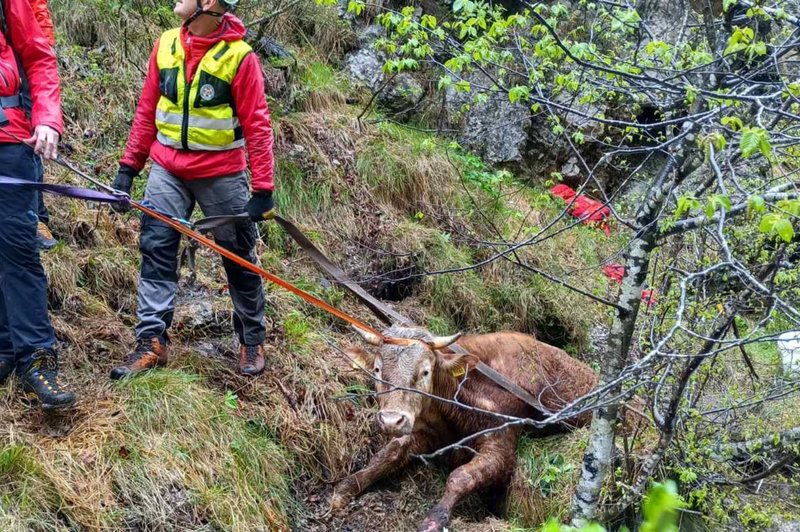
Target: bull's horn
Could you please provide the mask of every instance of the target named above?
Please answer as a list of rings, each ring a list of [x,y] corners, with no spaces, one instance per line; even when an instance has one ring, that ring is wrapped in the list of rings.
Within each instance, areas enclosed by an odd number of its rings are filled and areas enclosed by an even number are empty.
[[[441,337],[434,337],[432,341],[428,344],[434,349],[441,349],[446,347],[454,343],[461,337],[462,333],[459,332],[451,336]]]
[[[380,346],[383,342],[381,338],[375,334],[355,326],[352,326],[353,329],[360,334],[367,343],[371,345]]]

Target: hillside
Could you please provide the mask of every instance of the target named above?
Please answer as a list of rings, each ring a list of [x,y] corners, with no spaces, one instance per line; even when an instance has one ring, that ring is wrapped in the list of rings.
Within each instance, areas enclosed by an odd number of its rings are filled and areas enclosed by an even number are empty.
[[[75,412],[50,416],[23,401],[14,381],[0,389],[0,530],[313,530],[414,530],[442,493],[448,469],[442,464],[416,466],[371,488],[340,515],[327,512],[333,483],[364,466],[383,441],[373,421],[376,403],[370,381],[342,351],[359,340],[347,325],[274,286],[268,286],[267,371],[253,380],[236,374],[237,344],[232,329],[232,307],[218,256],[199,248],[195,273],[183,266],[169,367],[117,383],[106,377],[133,344],[138,270],[138,214],[114,214],[107,206],[48,196],[52,231],[61,243],[42,256],[49,278],[51,315],[59,337],[64,378],[81,397]],[[436,78],[417,75],[415,82],[426,96],[412,120],[395,112],[353,76],[352,56],[364,47],[364,20],[354,22],[343,7],[303,0],[278,3],[245,2],[238,14],[260,36],[271,39],[257,50],[264,66],[275,135],[277,211],[293,221],[359,284],[435,334],[519,330],[563,349],[600,372],[606,364],[603,350],[613,318],[608,308],[536,273],[542,271],[598,298],[615,298],[620,290],[600,269],[617,260],[628,244],[626,228],[612,222],[610,233],[563,219],[564,202],[549,192],[566,162],[541,154],[541,167],[498,161],[492,152],[455,142],[430,102],[438,98]],[[120,2],[52,0],[67,127],[61,149],[68,158],[107,183],[115,174],[154,39],[174,22],[169,5],[140,1]],[[566,519],[589,428],[541,439],[524,437],[507,499],[473,497],[456,509],[452,531],[535,530],[550,517]],[[763,501],[722,483],[705,492],[680,468],[694,461],[730,473],[729,466],[711,465],[692,454],[708,442],[682,439],[684,447],[662,471],[664,477],[681,477],[684,494],[709,520],[691,526],[720,526],[725,503],[735,499],[744,516],[736,524],[756,531],[772,525],[771,514],[796,519],[796,482],[787,473],[784,492],[769,487]],[[260,266],[370,324],[381,325],[367,309],[325,277],[276,224],[260,224]],[[761,434],[767,419],[781,427],[797,426],[796,395],[735,419],[743,435]],[[725,387],[752,383],[739,356],[726,352],[723,367],[708,369],[709,391],[722,404],[738,400]],[[781,378],[774,344],[755,344],[750,351],[763,385]],[[503,246],[556,221],[555,232],[498,260],[490,260]],[[626,458],[642,460],[660,436],[652,429],[625,448]],[[637,330],[636,357],[649,350],[648,327],[664,315],[646,308],[647,323]],[[51,163],[46,170],[48,181],[86,186],[78,177]],[[627,214],[638,207],[632,192],[615,198],[613,206]],[[665,249],[659,258],[692,256],[699,244]],[[678,297],[653,274],[650,281],[669,306]],[[631,462],[619,466],[619,477],[639,471]],[[626,478],[602,496],[618,495]],[[144,178],[134,187],[134,198],[142,196]],[[775,320],[773,333],[786,328],[786,323]],[[714,406],[707,396],[697,407]],[[742,329],[758,321],[748,316]]]
[[[356,340],[344,325],[277,288],[269,287],[268,308],[270,322],[268,371],[254,381],[236,375],[230,304],[218,258],[200,249],[196,282],[183,270],[170,367],[118,384],[107,381],[108,372],[132,344],[138,263],[136,214],[118,215],[101,206],[48,196],[53,231],[61,243],[43,257],[50,280],[52,316],[58,332],[65,378],[80,395],[79,409],[67,416],[45,417],[35,407],[22,404],[13,383],[3,389],[0,524],[2,530],[192,530],[339,529],[364,530],[409,528],[423,516],[441,486],[441,471],[422,467],[367,493],[345,517],[324,516],[330,483],[361,466],[380,442],[370,422],[372,400],[359,397],[368,384],[341,354],[340,347]],[[557,212],[560,206],[544,192],[522,186],[511,174],[491,170],[478,159],[434,136],[376,120],[377,114],[359,118],[367,99],[336,70],[352,31],[337,20],[333,9],[303,2],[269,25],[269,33],[292,50],[297,60],[288,69],[290,81],[279,95],[269,94],[275,125],[279,211],[293,220],[356,279],[436,333],[512,329],[539,333],[578,354],[587,351],[589,325],[598,315],[592,307],[576,313],[572,294],[502,264],[456,274],[426,275],[422,273],[464,267],[482,258],[469,242],[491,236],[476,207],[492,206],[508,235]],[[145,5],[112,7],[104,3],[57,1],[51,3],[56,23],[68,129],[63,144],[66,155],[102,179],[110,180],[127,133],[151,40],[171,17]],[[357,302],[324,279],[277,225],[263,225],[259,251],[263,267],[373,324],[375,320]],[[587,228],[571,236],[567,243],[550,241],[524,252],[532,262],[554,268],[578,267],[599,260],[605,241]],[[485,514],[479,503],[464,509],[461,530],[486,528],[468,522]],[[47,166],[48,180],[87,185],[53,164]],[[589,279],[587,289],[603,290],[603,282]],[[258,18],[258,10],[247,9],[245,18]]]

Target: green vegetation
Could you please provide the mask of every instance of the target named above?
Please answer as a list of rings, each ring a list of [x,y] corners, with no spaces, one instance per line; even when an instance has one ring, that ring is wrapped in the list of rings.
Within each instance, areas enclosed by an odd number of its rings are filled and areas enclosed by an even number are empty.
[[[268,371],[253,381],[234,374],[237,344],[230,333],[232,309],[218,258],[200,250],[197,282],[189,287],[184,269],[168,367],[113,386],[106,383],[107,372],[131,347],[136,302],[138,215],[117,215],[79,201],[48,198],[54,233],[63,242],[42,257],[49,276],[52,317],[61,343],[65,379],[81,394],[82,404],[74,416],[52,423],[24,404],[13,381],[0,391],[0,530],[283,530],[325,513],[329,485],[366,463],[375,446],[369,381],[337,350],[356,340],[344,324],[275,286],[268,288]],[[355,32],[331,6],[305,1],[292,4],[265,26],[265,32],[286,46],[292,58],[263,63],[288,86],[279,94],[270,94],[276,140],[276,197],[279,213],[295,221],[326,254],[374,292],[397,285],[395,306],[437,334],[515,330],[531,333],[583,359],[590,349],[590,329],[609,322],[608,310],[535,273],[542,270],[598,297],[611,299],[618,291],[598,270],[628,243],[616,230],[611,236],[583,225],[533,242],[498,260],[488,260],[510,243],[537,233],[565,209],[547,190],[562,177],[557,171],[534,180],[506,168],[493,168],[452,141],[425,131],[431,124],[396,124],[374,111],[362,112],[371,95],[350,83],[341,71],[343,55],[355,45]],[[174,24],[169,6],[137,2],[51,0],[57,26],[70,157],[109,181],[126,138],[151,44],[162,29]],[[742,473],[707,456],[716,428],[696,412],[713,406],[697,403],[682,422],[688,429],[658,474],[680,483],[653,483],[642,507],[644,532],[675,530],[676,514],[685,505],[705,514],[711,526],[726,526],[734,513],[737,523],[756,531],[768,527],[773,515],[793,515],[780,500],[757,504],[745,490],[699,482],[701,476]],[[517,530],[564,531],[571,495],[577,482],[588,428],[552,438],[523,437],[504,517]],[[323,277],[277,224],[261,224],[258,253],[263,267],[373,325],[374,317],[339,287],[320,284]],[[380,515],[386,528],[409,529],[432,504],[446,478],[439,470],[419,469],[388,497],[403,498],[403,510]],[[787,219],[798,214],[796,203],[781,204],[782,215],[769,217],[755,197],[747,223],[730,230],[736,242],[753,242],[753,262],[769,260],[768,246],[790,237]],[[740,353],[731,350],[697,373],[698,380],[728,379],[730,390],[714,389],[714,407],[737,405],[756,386]],[[798,410],[777,402],[735,416],[740,436],[755,437],[775,426],[800,425]],[[664,221],[664,229],[682,219],[730,209],[730,199],[684,196]],[[763,383],[779,378],[779,358],[773,343],[757,342],[745,347]],[[742,158],[774,150],[765,133],[729,118],[727,126],[740,133]],[[465,16],[504,32],[519,20],[475,12],[477,3],[456,1],[463,13],[451,24],[468,28]],[[695,66],[704,62],[700,49],[670,50],[652,42],[645,50],[653,67],[657,56]],[[555,43],[542,37],[535,46],[547,57],[544,75],[556,77],[565,62]],[[267,16],[276,6],[251,1],[240,14],[247,21]],[[675,308],[679,287],[672,284],[660,296],[658,312]],[[730,53],[758,54],[750,35],[740,34]],[[720,311],[712,304],[690,308],[694,320],[713,320]],[[656,438],[649,430],[625,456],[644,455]],[[60,168],[49,166],[48,181],[83,184]],[[532,92],[524,83],[508,91],[509,100],[531,102]],[[777,281],[797,296],[797,272],[782,272]],[[558,2],[545,15],[560,25],[571,21]],[[405,11],[381,22],[394,29],[413,17]],[[698,256],[699,243],[690,240],[675,255]],[[757,324],[750,318],[737,319],[740,334],[747,335]],[[775,318],[765,329],[771,334],[786,330],[790,324]],[[565,95],[579,82],[571,74],[560,78]],[[606,91],[586,97],[588,103],[619,96]],[[465,73],[477,58],[453,57]],[[553,133],[579,135],[553,119]],[[652,313],[659,327],[672,326],[670,319]],[[455,531],[470,518],[467,510],[456,518]],[[617,496],[621,487],[608,485],[603,497]],[[716,137],[700,141],[717,150],[721,142]],[[629,10],[620,10],[619,24],[629,24]],[[628,464],[615,471],[625,486]],[[144,179],[137,180],[133,196],[142,196]],[[389,70],[408,70],[409,64],[390,63]],[[638,340],[645,349],[651,340],[643,332]],[[428,31],[440,27],[427,18]],[[569,137],[580,146],[585,137]],[[604,530],[591,524],[584,531]]]

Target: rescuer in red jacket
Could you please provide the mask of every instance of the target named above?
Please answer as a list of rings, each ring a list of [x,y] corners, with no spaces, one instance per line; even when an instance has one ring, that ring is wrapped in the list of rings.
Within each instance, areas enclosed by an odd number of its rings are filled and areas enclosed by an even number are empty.
[[[49,213],[44,202],[43,194],[40,190],[37,195],[37,208],[36,212],[39,220],[37,234],[37,239],[40,250],[49,250],[56,246],[57,241],[53,236],[48,226],[49,222]],[[47,0],[29,0],[32,9],[36,20],[50,46],[54,47],[56,43],[53,23]],[[25,78],[23,75],[21,94],[23,98],[23,107],[30,116],[31,104],[30,92]],[[40,157],[36,159],[36,175],[40,181],[44,181],[44,168]]]
[[[54,332],[48,316],[47,281],[39,256],[36,239],[37,219],[35,213],[37,203],[36,194],[32,188],[13,186],[0,190],[0,381],[5,380],[15,368],[25,390],[36,395],[45,409],[70,407],[75,401],[75,395],[64,388],[58,379]],[[37,23],[28,0],[0,0],[0,21],[3,30],[0,34],[0,174],[36,183],[35,157],[40,155],[48,159],[56,158],[59,136],[63,129],[57,63],[53,50]],[[29,82],[32,103],[30,119],[24,111],[20,94],[22,73]]]
[[[149,156],[153,162],[145,192],[145,202],[164,214],[188,220],[196,202],[207,216],[249,213],[254,222],[271,218],[273,206],[273,137],[260,61],[243,39],[247,29],[230,11],[239,0],[179,0],[174,10],[184,23],[181,27],[165,32],[155,44],[141,97],[114,187],[127,194]],[[168,330],[172,322],[177,284],[180,234],[158,221],[143,216],[140,240],[142,259],[138,295],[136,345],[124,364],[112,370],[111,377],[115,379],[167,363]],[[256,375],[264,370],[263,344],[266,336],[264,316],[265,301],[261,277],[224,258],[234,309],[234,327],[240,341],[239,369],[243,374]],[[256,224],[222,226],[213,232],[216,242],[250,261],[255,261]],[[250,161],[252,194],[246,179],[245,142]]]

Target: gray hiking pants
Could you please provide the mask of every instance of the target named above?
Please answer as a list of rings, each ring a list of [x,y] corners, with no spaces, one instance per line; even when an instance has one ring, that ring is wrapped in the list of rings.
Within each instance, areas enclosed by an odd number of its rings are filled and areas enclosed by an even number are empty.
[[[178,276],[178,254],[181,234],[159,221],[143,214],[141,224],[140,247],[142,258],[138,295],[137,325],[135,330],[137,338],[165,336],[173,319]],[[249,194],[245,173],[208,179],[181,180],[154,162],[145,191],[145,201],[158,211],[182,219],[189,219],[197,202],[205,216],[237,214],[245,212]],[[265,300],[261,277],[228,260],[223,258],[234,308],[234,327],[241,343],[247,345],[256,345],[264,342],[266,335],[264,315]],[[256,229],[253,223],[221,226],[213,231],[215,241],[221,246],[252,262],[255,258]]]

